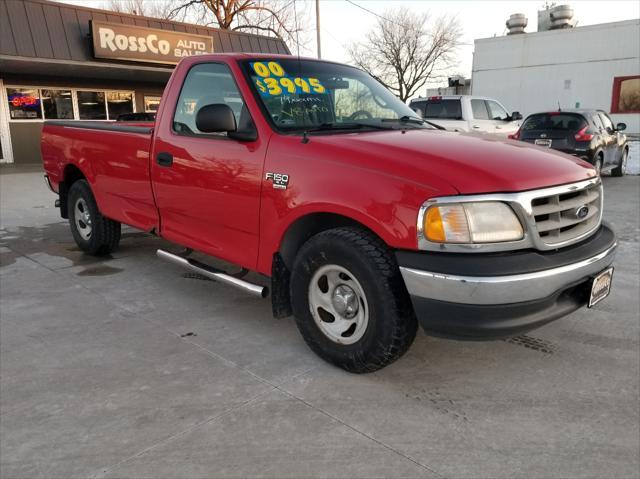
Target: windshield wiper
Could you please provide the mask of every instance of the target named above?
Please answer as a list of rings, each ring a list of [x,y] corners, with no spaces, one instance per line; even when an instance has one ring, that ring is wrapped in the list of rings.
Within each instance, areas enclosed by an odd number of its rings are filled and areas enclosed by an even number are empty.
[[[381,130],[388,130],[389,128],[379,125],[368,123],[359,122],[341,123],[337,123],[329,122],[327,123],[323,123],[315,127],[304,130],[306,133],[322,131],[341,130],[351,130],[369,128]]]
[[[422,125],[426,123],[427,124],[437,129],[441,130],[445,130],[446,128],[438,124],[416,117],[406,115],[396,119],[384,119],[380,121],[385,122],[390,122],[409,123]]]

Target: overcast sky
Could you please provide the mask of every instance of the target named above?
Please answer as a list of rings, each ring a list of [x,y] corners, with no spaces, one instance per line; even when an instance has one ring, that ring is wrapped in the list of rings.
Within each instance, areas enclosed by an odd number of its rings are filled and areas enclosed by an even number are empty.
[[[463,43],[458,52],[459,67],[457,72],[468,77],[471,73],[473,45],[475,39],[504,35],[506,31],[505,22],[512,13],[524,13],[528,19],[527,32],[535,32],[537,28],[537,11],[543,7],[545,1],[503,1],[463,0],[433,1],[422,0],[404,1],[366,1],[352,0],[357,4],[382,16],[390,9],[405,6],[415,12],[428,12],[434,17],[445,15],[457,15],[463,29]],[[345,45],[360,39],[371,29],[376,26],[377,17],[343,0],[320,0],[321,17],[322,54],[324,58],[339,61],[348,61]],[[575,18],[580,26],[640,18],[640,0],[608,1],[579,1],[557,2],[559,4],[568,4],[573,7]]]
[[[388,10],[404,6],[417,13],[429,12],[432,17],[447,15],[457,16],[463,29],[463,45],[459,48],[457,65],[451,73],[470,76],[472,63],[473,39],[504,35],[506,31],[505,22],[512,13],[524,13],[528,18],[527,32],[537,31],[537,12],[546,3],[542,0],[515,1],[453,0],[444,1],[412,0],[407,1],[393,0],[353,0],[352,4],[344,0],[320,0],[321,20],[322,54],[323,58],[341,62],[348,62],[346,46],[355,41],[361,40],[368,31],[375,27],[378,19],[374,14],[384,16]],[[640,0],[581,0],[579,1],[558,1],[557,4],[568,4],[572,6],[579,26],[640,18]],[[307,40],[307,47],[299,52],[303,55],[315,56],[315,0],[297,0],[297,6],[301,15],[307,17],[310,29],[304,36]],[[61,0],[71,3],[99,8],[105,4],[105,0]],[[289,43],[292,52],[296,53],[294,44]]]

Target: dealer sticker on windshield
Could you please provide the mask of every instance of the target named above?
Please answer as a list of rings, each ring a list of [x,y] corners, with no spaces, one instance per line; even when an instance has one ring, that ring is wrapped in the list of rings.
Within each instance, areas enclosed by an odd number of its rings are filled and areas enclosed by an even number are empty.
[[[608,296],[610,292],[614,268],[612,267],[600,273],[593,279],[590,296],[588,307],[590,308]]]
[[[309,77],[294,77],[288,76],[279,62],[272,61],[266,62],[251,62],[251,67],[258,77],[254,81],[257,88],[261,95],[265,97],[298,94],[321,94],[326,93],[326,89],[317,78]]]

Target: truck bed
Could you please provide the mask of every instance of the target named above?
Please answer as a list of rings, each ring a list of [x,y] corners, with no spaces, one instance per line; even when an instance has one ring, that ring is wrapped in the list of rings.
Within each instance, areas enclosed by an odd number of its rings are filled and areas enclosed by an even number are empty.
[[[42,135],[42,155],[45,169],[53,189],[59,191],[65,168],[75,168],[94,185],[93,190],[101,212],[107,217],[138,228],[148,231],[157,226],[158,220],[157,211],[154,204],[150,178],[150,150],[152,142],[154,124],[139,122],[134,123],[95,121],[64,121],[56,120],[45,122]]]

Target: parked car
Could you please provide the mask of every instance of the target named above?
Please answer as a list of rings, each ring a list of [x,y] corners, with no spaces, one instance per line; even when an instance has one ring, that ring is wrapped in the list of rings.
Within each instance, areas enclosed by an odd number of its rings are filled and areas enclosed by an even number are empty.
[[[188,56],[177,65],[164,92],[154,126],[111,122],[47,121],[43,127],[42,152],[47,181],[58,196],[61,217],[68,218],[74,240],[87,254],[104,255],[118,248],[122,223],[155,234],[182,247],[158,250],[158,257],[263,298],[269,292],[275,317],[294,315],[300,332],[311,349],[326,360],[352,372],[374,371],[397,359],[411,346],[419,321],[426,330],[437,335],[470,339],[486,339],[517,335],[603,299],[609,292],[616,241],[613,231],[602,221],[602,185],[594,169],[582,160],[551,150],[432,128],[373,78],[354,67],[299,57],[239,54]],[[202,252],[263,276],[246,276],[226,273],[205,263]],[[192,250],[201,253],[199,261],[187,253]]]
[[[502,104],[495,99],[466,95],[451,95],[449,96],[433,96],[426,98],[419,98],[411,100],[410,107],[424,119],[434,122],[452,131],[473,132],[481,132],[505,137],[517,131],[523,116],[518,112],[508,113]]]
[[[586,110],[567,110],[537,113],[528,116],[516,134],[512,134],[510,138],[557,150],[580,157],[593,165],[598,173],[610,171],[613,176],[621,176],[625,175],[629,149],[626,136],[623,132],[626,128],[626,124],[620,122],[614,127],[613,123],[608,114],[601,110]]]

